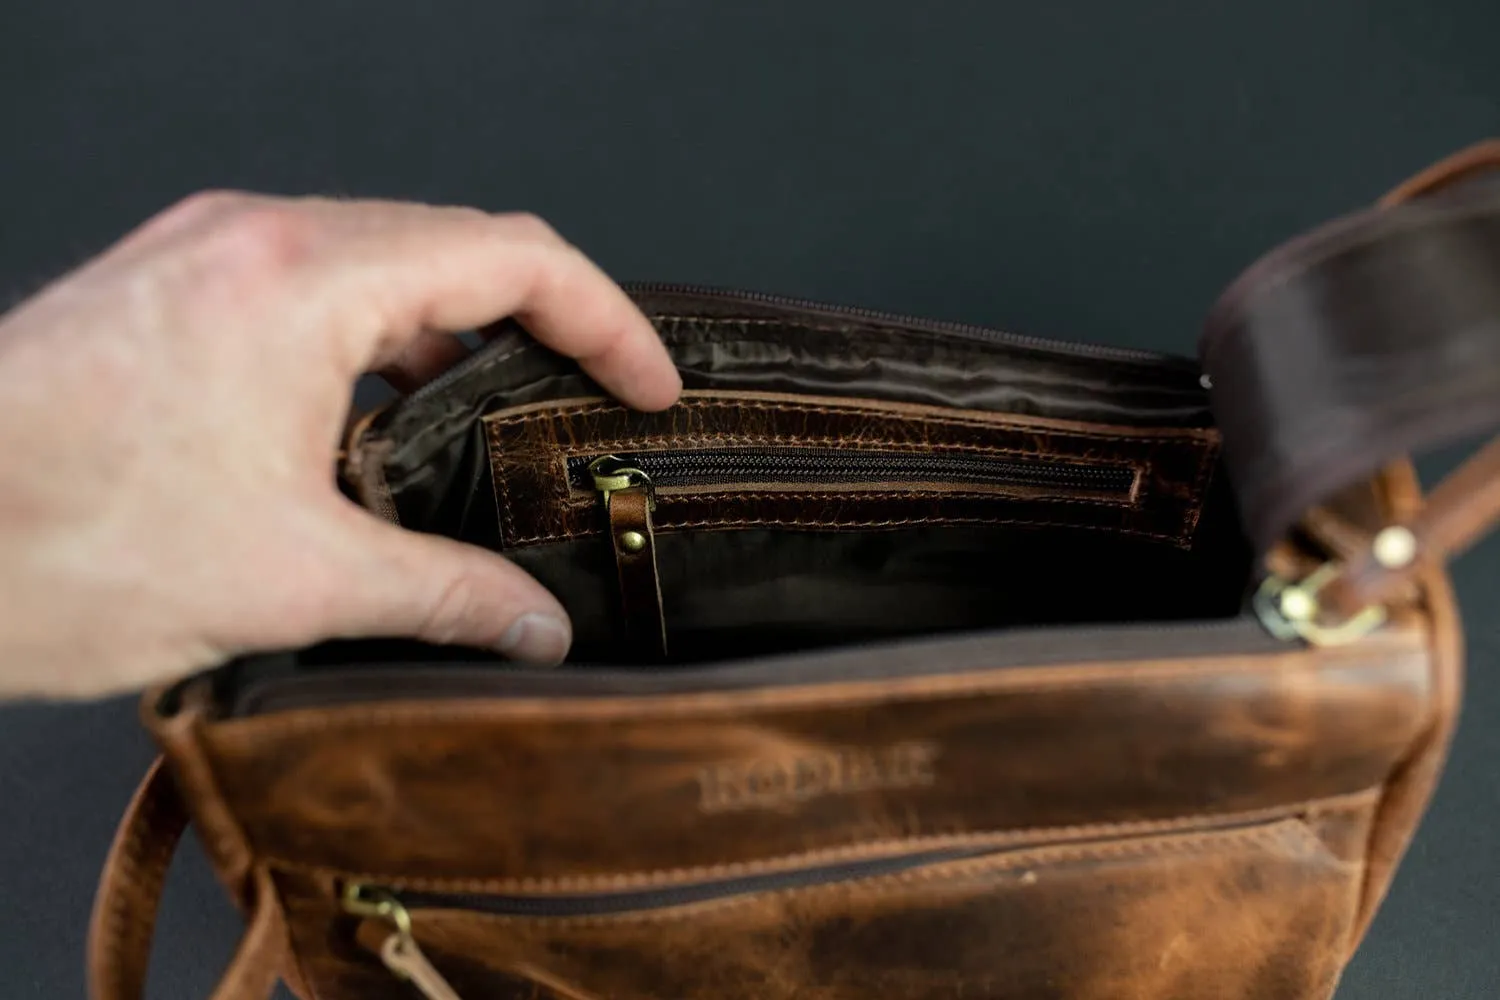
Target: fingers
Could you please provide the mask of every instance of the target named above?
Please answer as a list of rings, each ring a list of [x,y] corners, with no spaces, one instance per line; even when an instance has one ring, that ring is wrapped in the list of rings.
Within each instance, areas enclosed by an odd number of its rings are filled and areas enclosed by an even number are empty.
[[[383,313],[380,331],[368,342],[368,364],[381,365],[428,330],[460,330],[483,325],[504,316],[516,316],[541,343],[577,360],[604,388],[628,404],[643,409],[662,409],[676,400],[681,388],[680,378],[654,329],[620,288],[580,252],[562,241],[546,224],[526,215],[497,216],[420,206],[395,208],[377,244],[363,231],[358,249],[352,247],[348,258],[359,263],[350,294],[379,299]]]
[[[331,548],[336,563],[327,577],[334,593],[324,603],[320,631],[346,637],[395,636],[495,650],[509,658],[539,665],[561,663],[571,643],[571,629],[564,609],[546,589],[509,561],[485,550],[441,537],[415,533],[378,520],[351,507],[342,513]]]
[[[469,349],[453,335],[422,330],[391,360],[379,369],[379,373],[397,392],[408,393],[433,379],[469,355]]]
[[[463,355],[461,349],[438,347],[432,332],[457,332],[515,315],[542,343],[577,360],[609,392],[638,409],[662,409],[676,400],[681,381],[654,329],[622,290],[602,271],[543,222],[526,214],[495,215],[471,209],[376,201],[346,201],[219,194],[191,198],[156,218],[131,237],[121,252],[171,254],[186,246],[206,246],[213,274],[254,272],[237,286],[251,289],[262,316],[279,307],[316,310],[319,329],[339,340],[337,355],[351,378],[366,371],[393,370],[409,381],[431,376]]]

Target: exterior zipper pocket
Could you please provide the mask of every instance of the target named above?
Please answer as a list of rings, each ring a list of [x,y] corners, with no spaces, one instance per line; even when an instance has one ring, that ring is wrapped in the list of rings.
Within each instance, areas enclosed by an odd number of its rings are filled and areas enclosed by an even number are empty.
[[[459,1000],[459,995],[426,956],[413,934],[413,912],[428,910],[460,911],[489,916],[529,918],[604,917],[662,909],[752,894],[802,889],[898,874],[928,865],[959,860],[988,852],[986,847],[937,850],[678,885],[624,891],[543,896],[407,891],[351,881],[343,887],[341,903],[344,913],[389,925],[378,952],[382,961],[394,976],[410,983],[427,1000]]]
[[[1179,996],[1191,993],[1218,996],[1255,996],[1264,970],[1243,960],[1243,927],[1262,931],[1287,996],[1324,995],[1328,956],[1337,954],[1352,919],[1359,866],[1345,861],[1321,835],[1318,821],[1292,809],[1256,819],[1207,817],[1190,825],[1018,844],[968,844],[800,868],[614,891],[528,895],[416,891],[351,882],[342,889],[343,912],[363,919],[354,938],[429,1000],[530,995],[638,998],[669,996],[790,996],[828,991],[851,996],[1061,995],[1096,998],[1117,996],[1119,981],[1140,982],[1145,996]],[[1105,972],[1096,979],[1068,979],[1078,967]],[[820,964],[806,962],[809,941],[818,942]],[[1129,927],[1131,947],[1119,947],[1121,927]],[[996,942],[1003,942],[1007,959],[996,965]],[[785,970],[772,981],[761,981],[766,969]],[[1235,907],[1221,905],[1226,892],[1234,892]]]

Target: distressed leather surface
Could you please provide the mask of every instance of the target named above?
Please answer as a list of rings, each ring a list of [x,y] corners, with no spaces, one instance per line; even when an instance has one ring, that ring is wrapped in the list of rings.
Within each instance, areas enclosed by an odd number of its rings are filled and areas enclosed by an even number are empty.
[[[549,895],[682,885],[951,847],[974,855],[901,873],[596,918],[501,918],[449,908],[416,910],[415,935],[432,961],[465,997],[1162,997],[1309,998],[1329,996],[1365,912],[1367,852],[1387,781],[1433,724],[1430,642],[1419,620],[1350,649],[998,669],[958,661],[936,675],[709,694],[641,697],[400,700],[219,720],[201,688],[157,728],[174,727],[173,763],[188,755],[215,776],[210,805],[234,816],[243,848],[276,883],[307,997],[411,997],[374,956],[388,928],[339,913],[337,890],[349,878],[411,890]]]
[[[420,941],[461,994],[478,997],[686,998],[812,996],[830,998],[918,997],[1103,998],[1303,997],[1323,995],[1336,978],[1358,866],[1338,857],[1302,822],[1291,820],[1238,829],[1012,851],[842,885],[759,895],[609,918],[523,920],[441,911],[421,916]],[[396,997],[395,992],[360,976],[336,981],[349,996]],[[379,938],[379,928],[366,927],[360,937],[368,944]]]
[[[281,863],[432,883],[533,884],[661,871],[692,877],[697,870],[906,840],[1033,831],[1259,810],[1366,790],[1381,783],[1426,722],[1429,663],[1419,635],[1401,633],[1348,651],[972,672],[872,682],[646,698],[464,699],[309,709],[214,723],[201,736],[223,796],[258,856]],[[850,787],[834,781],[824,794],[800,795],[797,774],[831,752],[877,755],[901,746],[927,747],[929,780]],[[739,769],[744,808],[720,808],[724,795],[709,784],[722,769]]]

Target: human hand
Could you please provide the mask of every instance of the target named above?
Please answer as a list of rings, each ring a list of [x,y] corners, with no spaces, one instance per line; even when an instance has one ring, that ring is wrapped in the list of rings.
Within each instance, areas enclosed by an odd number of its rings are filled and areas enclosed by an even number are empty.
[[[578,360],[605,388],[642,410],[665,408],[677,398],[681,383],[651,325],[608,278],[544,224],[529,216],[384,202],[343,202],[219,193],[194,196],[159,216],[0,320],[0,695],[90,696],[130,689],[214,664],[242,651],[299,646],[326,638],[392,634],[492,648],[518,659],[554,663],[565,654],[571,635],[564,610],[544,588],[497,554],[391,526],[346,500],[335,487],[334,465],[356,378],[375,370],[407,390],[456,362],[466,350],[450,333],[514,314],[540,341]]]

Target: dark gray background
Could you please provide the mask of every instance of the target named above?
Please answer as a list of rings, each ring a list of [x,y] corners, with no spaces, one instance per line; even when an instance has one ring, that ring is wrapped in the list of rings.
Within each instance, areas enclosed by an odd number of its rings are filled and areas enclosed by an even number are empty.
[[[418,3],[49,0],[6,4],[0,18],[0,294],[17,299],[180,195],[205,186],[425,199],[540,212],[618,277],[703,282],[801,295],[1107,343],[1193,352],[1200,317],[1218,289],[1257,254],[1303,227],[1365,203],[1426,162],[1500,129],[1500,7],[1492,0],[1176,0],[1016,3],[541,2]],[[98,865],[118,813],[150,755],[128,699],[99,705],[0,709],[0,994],[53,998],[81,992],[84,926]],[[1493,997],[1500,983],[1500,832],[1496,585],[1500,545],[1486,544],[1455,568],[1470,623],[1471,684],[1464,725],[1437,801],[1340,998]],[[206,996],[238,925],[194,850],[171,883],[152,980],[155,997]]]

